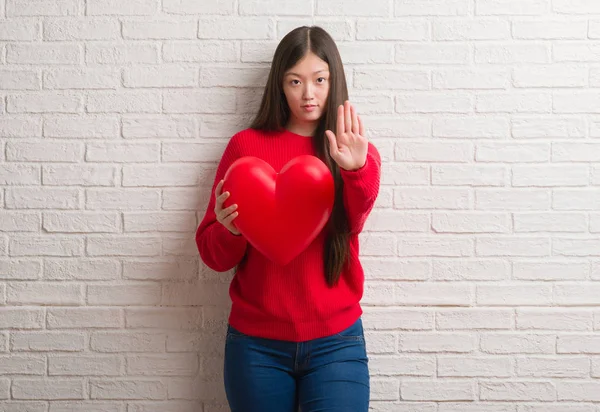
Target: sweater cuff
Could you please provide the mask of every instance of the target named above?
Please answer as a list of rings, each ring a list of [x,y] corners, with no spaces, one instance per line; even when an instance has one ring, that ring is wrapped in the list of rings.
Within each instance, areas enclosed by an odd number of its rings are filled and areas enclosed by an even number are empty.
[[[224,239],[226,244],[228,248],[230,248],[234,255],[240,254],[244,253],[247,246],[247,241],[245,237],[240,234],[239,236],[234,234],[228,229],[220,223],[216,222],[219,231],[218,235],[220,239]]]
[[[363,183],[364,177],[369,174],[369,170],[370,164],[373,161],[369,159],[370,155],[371,154],[367,154],[365,163],[362,167],[358,169],[353,171],[340,168],[340,172],[341,176],[345,182]]]

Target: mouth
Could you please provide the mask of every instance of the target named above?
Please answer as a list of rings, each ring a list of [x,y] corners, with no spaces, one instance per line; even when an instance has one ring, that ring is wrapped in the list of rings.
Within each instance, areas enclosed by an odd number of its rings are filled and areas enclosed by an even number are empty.
[[[301,107],[306,108],[316,107],[316,105],[304,105]]]

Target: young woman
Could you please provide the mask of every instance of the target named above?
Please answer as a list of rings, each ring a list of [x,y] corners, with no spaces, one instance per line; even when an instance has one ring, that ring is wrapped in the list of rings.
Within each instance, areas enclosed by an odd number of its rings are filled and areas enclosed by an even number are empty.
[[[369,371],[359,302],[363,294],[364,274],[358,257],[359,249],[358,237],[378,195],[381,163],[378,151],[365,137],[364,125],[349,101],[343,65],[334,40],[321,27],[303,27],[295,28],[283,38],[276,49],[259,111],[251,126],[231,137],[219,164],[211,198],[205,215],[197,230],[196,241],[202,260],[215,271],[226,271],[238,266],[229,289],[232,303],[225,345],[224,379],[228,402],[233,412],[291,412],[332,411],[367,412],[369,403]],[[317,156],[328,166],[334,178],[335,200],[332,214],[326,226],[306,250],[285,266],[274,264],[249,244],[236,228],[237,205],[222,208],[228,192],[222,193],[223,178],[230,165],[241,156],[253,156],[263,159],[278,172],[290,159],[307,154]]]

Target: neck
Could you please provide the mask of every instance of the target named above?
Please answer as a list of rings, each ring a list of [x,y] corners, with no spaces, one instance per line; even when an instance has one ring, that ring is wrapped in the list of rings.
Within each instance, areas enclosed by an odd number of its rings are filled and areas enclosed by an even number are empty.
[[[314,133],[317,127],[316,123],[297,123],[292,120],[290,120],[285,127],[289,131],[293,133],[305,136],[312,136]]]

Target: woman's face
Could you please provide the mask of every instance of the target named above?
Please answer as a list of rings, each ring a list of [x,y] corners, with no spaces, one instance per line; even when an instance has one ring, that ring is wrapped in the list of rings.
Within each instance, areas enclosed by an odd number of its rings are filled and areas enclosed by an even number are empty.
[[[285,72],[283,80],[283,89],[290,111],[290,121],[296,125],[317,124],[320,118],[325,111],[329,89],[329,77],[328,64],[313,53],[309,51],[297,64]]]

